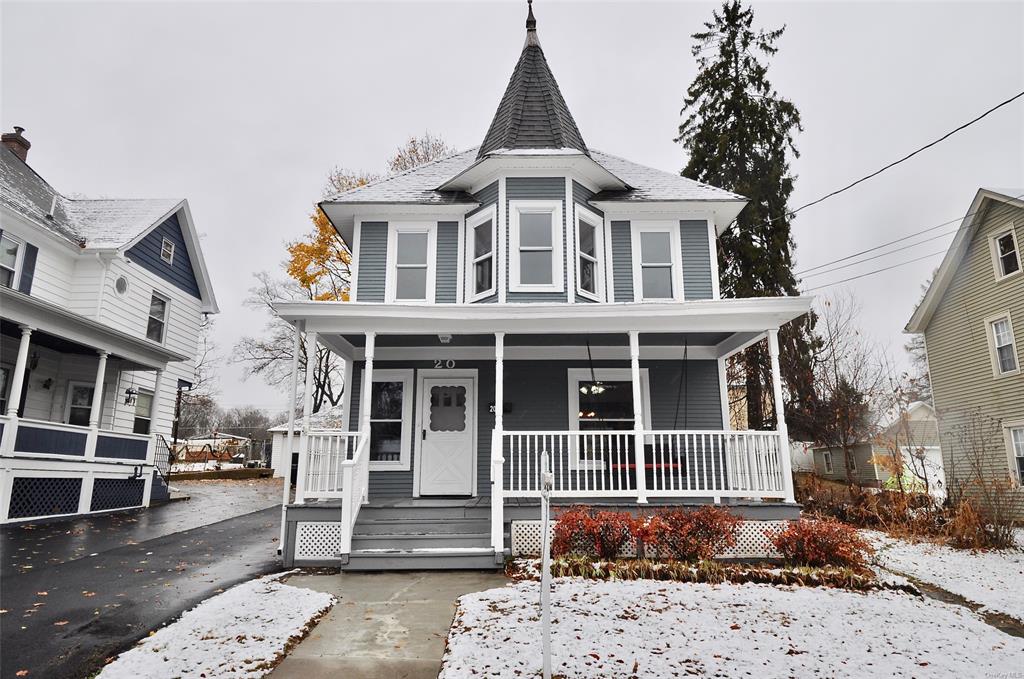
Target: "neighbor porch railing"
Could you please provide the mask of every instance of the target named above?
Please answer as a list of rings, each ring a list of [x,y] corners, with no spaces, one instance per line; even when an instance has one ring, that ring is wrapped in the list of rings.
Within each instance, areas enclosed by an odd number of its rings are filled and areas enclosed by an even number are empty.
[[[41,420],[0,415],[0,456],[30,459],[46,458],[73,461],[97,461],[137,465],[150,465],[154,464],[155,436],[129,433]]]
[[[301,504],[312,499],[339,499],[341,503],[341,529],[339,554],[348,554],[351,550],[352,533],[361,506],[368,500],[369,462],[369,436],[362,432],[352,432],[341,430],[314,430],[308,433],[301,434],[298,484],[296,491],[296,502]]]

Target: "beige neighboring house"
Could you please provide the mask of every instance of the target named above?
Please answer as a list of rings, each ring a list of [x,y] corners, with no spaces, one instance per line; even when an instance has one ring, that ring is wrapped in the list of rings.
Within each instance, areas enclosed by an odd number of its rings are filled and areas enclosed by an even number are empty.
[[[945,497],[945,481],[935,413],[931,406],[921,401],[909,405],[906,411],[893,418],[873,440],[859,443],[853,447],[852,473],[855,481],[863,487],[893,487],[897,485],[886,462],[898,453],[901,457],[905,468],[904,479],[905,487],[923,490],[926,480],[929,491],[937,497]],[[843,451],[836,448],[814,447],[814,474],[823,478],[840,481],[846,480]]]
[[[1017,484],[1017,519],[1024,519],[1024,495],[1019,486],[1024,470],[1024,374],[1021,369],[1021,345],[1024,340],[1024,267],[1021,248],[1024,243],[1024,189],[1011,190],[981,189],[977,194],[925,296],[906,327],[907,332],[924,334],[948,488],[972,481],[971,458],[977,458],[985,481],[995,481],[1012,477]],[[972,429],[982,444],[973,446],[977,454],[970,454],[962,433]]]

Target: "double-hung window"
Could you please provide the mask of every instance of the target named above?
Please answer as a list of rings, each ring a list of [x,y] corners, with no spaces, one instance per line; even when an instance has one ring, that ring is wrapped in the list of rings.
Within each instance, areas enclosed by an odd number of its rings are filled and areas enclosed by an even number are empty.
[[[154,342],[163,343],[165,336],[168,308],[169,305],[168,300],[153,292],[148,315],[146,337]]]
[[[1011,320],[1009,314],[986,319],[988,337],[992,354],[994,371],[997,376],[1019,373],[1019,364]]]
[[[825,469],[825,473],[830,474],[834,473],[833,459],[831,451],[827,450],[823,452],[823,461]]]
[[[1014,230],[1012,229],[999,234],[992,239],[993,256],[997,279],[1001,279],[1017,273],[1021,271],[1020,253]]]
[[[564,292],[563,268],[564,262],[562,207],[561,201],[513,200],[510,204],[511,223],[510,240],[511,257],[510,290],[514,292]]]
[[[139,390],[136,397],[133,433],[140,434],[147,434],[151,433],[151,428],[153,397],[153,392],[144,390]]]
[[[412,415],[412,370],[374,370],[371,392],[369,460],[371,469],[390,470],[410,470],[410,462]]]
[[[1024,424],[1021,426],[1010,427],[1008,431],[1009,439],[1018,482],[1024,484]]]
[[[434,265],[436,232],[433,224],[395,223],[391,225],[388,253],[388,280],[386,285],[388,301],[407,302],[434,302]]]
[[[495,247],[495,221],[496,210],[492,207],[469,218],[467,222],[469,262],[470,290],[468,297],[471,302],[493,294],[496,288]]]
[[[169,265],[173,265],[175,250],[175,246],[173,242],[166,238],[163,238],[161,248],[161,259]]]
[[[23,255],[23,243],[5,233],[0,238],[0,285],[10,288],[16,288],[18,283],[18,276]]]
[[[577,293],[585,297],[596,300],[600,300],[601,292],[601,234],[599,225],[603,222],[595,214],[577,205],[576,210],[577,287]]]
[[[569,399],[569,426],[571,431],[588,432],[633,432],[636,428],[633,397],[632,373],[630,369],[602,368],[598,369],[568,369]],[[574,464],[580,463],[584,466],[602,468],[604,457],[609,451],[618,450],[625,460],[627,452],[632,450],[635,444],[634,436],[622,434],[599,437],[580,436],[575,447]],[[645,368],[641,370],[641,409],[646,421],[641,423],[641,429],[649,429],[650,409],[649,371]]]
[[[632,235],[634,294],[638,301],[683,299],[680,238],[679,223],[672,221],[662,222],[634,222]]]

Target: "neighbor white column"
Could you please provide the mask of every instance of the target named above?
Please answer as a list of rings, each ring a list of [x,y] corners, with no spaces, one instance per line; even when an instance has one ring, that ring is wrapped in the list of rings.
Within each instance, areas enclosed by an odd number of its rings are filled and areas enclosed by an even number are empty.
[[[89,426],[94,429],[98,428],[101,414],[101,406],[104,387],[104,383],[106,366],[109,352],[100,350],[90,412]]]
[[[495,374],[494,427],[492,431],[491,452],[491,540],[496,556],[504,553],[503,509],[504,496],[503,491],[503,431],[504,351],[504,332],[495,332]]]
[[[306,332],[306,368],[303,398],[303,420],[300,438],[299,463],[296,494],[296,502],[300,504],[304,503],[305,498],[306,476],[308,464],[309,440],[313,400],[314,378],[317,362],[317,332]]]
[[[291,482],[290,480],[291,464],[294,447],[294,436],[298,382],[299,353],[301,349],[301,332],[300,321],[296,321],[293,334],[291,370],[288,394],[288,419],[285,449],[283,453],[284,462],[281,516],[281,526],[278,551],[279,554],[284,554],[286,535],[287,506],[290,499]]]
[[[786,502],[795,502],[794,489],[788,433],[788,429],[785,419],[782,382],[779,355],[778,330],[774,329],[767,331],[773,389],[774,405],[779,443],[779,459]]]
[[[643,430],[644,424],[642,401],[641,374],[639,363],[640,354],[639,331],[629,331],[630,356],[631,360],[631,374],[633,401],[635,440],[635,474],[637,497],[638,503],[647,503],[646,482],[646,467]]]
[[[7,414],[10,418],[16,417],[21,403],[21,396],[27,367],[30,339],[33,329],[21,324],[21,337],[10,389]]]
[[[155,464],[156,443],[158,434],[155,430],[155,425],[157,421],[161,399],[164,375],[164,370],[160,369],[155,372],[154,386],[151,404],[150,420],[151,424],[150,441],[147,457],[147,464]]]

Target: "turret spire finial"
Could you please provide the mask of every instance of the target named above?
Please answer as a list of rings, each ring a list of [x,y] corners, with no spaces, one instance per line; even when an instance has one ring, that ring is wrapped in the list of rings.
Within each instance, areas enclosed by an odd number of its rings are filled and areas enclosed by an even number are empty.
[[[528,32],[532,32],[536,31],[536,20],[533,13],[532,8],[532,0],[528,0],[528,15],[526,23],[526,27]]]

